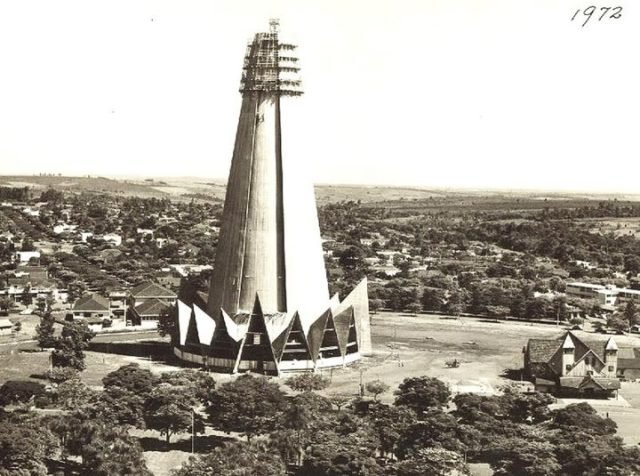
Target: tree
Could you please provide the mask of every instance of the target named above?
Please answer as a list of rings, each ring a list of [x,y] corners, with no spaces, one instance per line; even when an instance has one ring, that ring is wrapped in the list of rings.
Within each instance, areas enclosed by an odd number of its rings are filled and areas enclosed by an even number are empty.
[[[556,474],[560,474],[560,465],[553,452],[554,448],[552,444],[547,442],[533,441],[521,438],[501,438],[500,443],[493,455],[490,461],[491,466],[496,476],[510,476],[514,475],[531,476],[543,476]]]
[[[395,393],[396,397],[394,404],[397,406],[406,406],[414,410],[419,416],[424,412],[430,409],[439,408],[446,405],[450,397],[450,392],[446,385],[439,379],[423,376],[421,377],[405,378]]]
[[[29,252],[30,251],[36,251],[33,240],[29,236],[25,236],[23,240],[22,239],[21,251]]]
[[[207,454],[195,457],[191,456],[179,469],[171,471],[172,476],[209,476],[213,475],[262,476],[287,476],[287,469],[285,464],[278,452],[267,446],[262,442],[249,443],[241,442],[232,442],[216,448]]]
[[[54,366],[59,367],[71,367],[81,371],[85,368],[85,358],[84,351],[89,345],[90,340],[95,336],[95,333],[89,329],[87,324],[83,322],[68,322],[64,324],[61,337],[55,341],[55,349],[52,355],[52,361]]]
[[[95,392],[91,390],[88,386],[78,379],[70,379],[59,384],[56,392],[57,400],[63,409],[70,410],[74,410],[82,407],[89,403],[90,400],[95,397]]]
[[[369,308],[373,314],[376,314],[379,310],[383,308],[385,304],[384,300],[376,298],[372,299],[369,299]]]
[[[80,373],[76,369],[68,367],[58,367],[50,370],[46,372],[46,378],[50,380],[52,383],[59,384],[68,380],[76,379],[80,379]]]
[[[440,447],[454,451],[461,451],[465,449],[465,445],[459,432],[460,428],[455,417],[438,409],[429,411],[424,414],[421,420],[411,424],[403,431],[402,431],[397,443],[397,452],[400,457],[404,458],[421,448],[428,447]]]
[[[435,447],[437,448],[423,448],[418,450],[410,457],[393,465],[394,476],[421,476],[425,475],[442,476],[448,476],[452,474],[458,474],[460,475],[469,474],[469,470],[462,457],[458,452],[448,450]]]
[[[376,402],[369,405],[368,409],[366,413],[366,417],[371,423],[379,442],[380,450],[383,455],[391,453],[394,453],[398,441],[409,425],[415,421],[415,414],[409,408],[403,407],[395,407]]]
[[[240,432],[247,436],[248,441],[255,435],[263,434],[273,430],[281,414],[286,408],[286,402],[283,393],[277,384],[270,382],[266,377],[254,377],[249,374],[243,374],[234,381],[225,383],[213,392],[206,410],[213,425],[227,432],[233,431]]]
[[[443,311],[453,316],[458,316],[464,311],[467,294],[463,289],[459,289],[452,292],[443,308]]]
[[[13,302],[10,298],[6,297],[1,297],[0,300],[0,310],[5,311],[9,310],[13,303]],[[3,284],[1,279],[0,281],[0,285],[4,285],[4,282]]]
[[[146,395],[150,393],[157,381],[157,379],[150,370],[141,368],[138,363],[132,363],[123,366],[105,376],[102,380],[105,389],[112,387],[118,387],[138,395]]]
[[[81,474],[88,474],[99,476],[125,475],[130,476],[153,476],[146,467],[141,447],[137,439],[129,435],[126,429],[116,426],[109,422],[75,413],[51,421],[52,430],[59,435],[64,447],[64,454],[81,456],[82,462]]]
[[[442,289],[431,287],[425,287],[422,295],[421,302],[424,310],[431,311],[441,311],[442,308],[445,301],[445,297],[444,292]]]
[[[24,287],[21,300],[22,302],[25,306],[29,306],[31,305],[33,300],[31,291],[31,289],[32,291],[31,284],[26,284]]]
[[[365,476],[382,476],[384,472],[382,467],[378,465],[372,453],[360,445],[358,440],[352,437],[336,437],[329,440],[311,445],[305,457],[300,473],[306,476],[337,476],[342,475]]]
[[[45,297],[41,296],[39,296],[36,300],[36,306],[40,313],[44,313],[46,309],[47,305],[47,303]]]
[[[630,299],[626,304],[625,308],[623,312],[623,316],[628,325],[629,331],[632,326],[638,323],[638,312],[634,300]]]
[[[56,343],[56,339],[54,336],[54,329],[55,319],[50,312],[43,314],[40,320],[40,324],[36,326],[36,338],[38,342],[38,346],[42,348],[51,348],[55,347]]]
[[[353,396],[349,394],[340,393],[336,394],[332,394],[328,397],[330,402],[336,407],[339,412],[343,406],[345,406],[353,400]]]
[[[372,381],[367,382],[365,387],[367,392],[374,395],[374,401],[377,401],[378,395],[382,394],[389,390],[390,386],[385,383],[381,380],[377,379]]]
[[[172,344],[175,344],[178,340],[177,308],[175,306],[171,306],[162,309],[159,314],[157,328],[158,332],[162,337],[169,336]]]
[[[288,378],[284,383],[296,391],[302,392],[324,390],[330,385],[330,380],[320,374],[312,373],[303,373]]]
[[[166,383],[176,387],[180,387],[183,391],[188,392],[194,396],[198,400],[204,403],[209,400],[210,396],[215,390],[216,383],[209,373],[199,370],[186,369],[182,370],[162,373],[159,379],[159,383]]]
[[[0,388],[0,405],[7,405],[17,403],[25,403],[42,395],[45,393],[45,387],[41,383],[28,380],[7,380]]]
[[[614,313],[607,317],[607,327],[610,329],[621,332],[628,331],[629,327],[628,326],[628,322],[622,315],[618,313]]]
[[[326,398],[310,391],[305,391],[291,399],[280,420],[281,427],[271,434],[271,439],[281,452],[283,459],[290,462],[294,456],[296,464],[300,466],[305,447],[314,440],[314,434],[332,424],[331,402]]]
[[[571,431],[578,430],[596,435],[614,435],[617,429],[617,425],[613,420],[599,416],[594,408],[587,403],[579,403],[577,404],[571,404],[563,408],[554,411],[552,425],[556,428]]]
[[[138,394],[118,386],[110,386],[100,393],[88,413],[93,417],[98,418],[106,422],[111,422],[115,425],[125,426],[129,426],[137,428],[145,428],[144,413],[144,407],[146,394]]]
[[[22,475],[43,476],[49,474],[45,465],[46,459],[54,456],[58,449],[58,445],[55,437],[47,428],[40,425],[38,421],[30,419],[13,419],[5,418],[0,421],[0,474],[4,476]]]
[[[421,311],[422,307],[421,303],[416,302],[412,302],[407,305],[406,310],[410,313],[408,314],[416,315]]]
[[[193,421],[196,425],[194,431],[199,432],[204,431],[204,425],[200,416],[194,412],[194,408],[197,402],[193,396],[186,394],[179,389],[167,384],[161,384],[153,390],[146,400],[144,406],[144,418],[147,428],[157,430],[166,437],[167,446],[170,442],[171,435],[190,429]]]

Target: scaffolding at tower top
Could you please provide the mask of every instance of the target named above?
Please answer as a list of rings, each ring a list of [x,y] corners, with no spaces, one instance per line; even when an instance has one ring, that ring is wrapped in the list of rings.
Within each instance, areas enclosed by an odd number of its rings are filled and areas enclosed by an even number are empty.
[[[241,94],[262,93],[274,94],[280,96],[298,96],[303,94],[302,85],[299,75],[298,59],[295,53],[296,45],[280,42],[278,28],[279,24],[277,20],[271,19],[270,24],[270,32],[256,33],[252,41],[248,43],[245,56],[240,88]]]

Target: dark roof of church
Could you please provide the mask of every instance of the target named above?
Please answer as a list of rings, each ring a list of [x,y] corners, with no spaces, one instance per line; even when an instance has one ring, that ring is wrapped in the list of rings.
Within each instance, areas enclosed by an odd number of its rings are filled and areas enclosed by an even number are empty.
[[[532,362],[541,362],[539,363],[547,362],[551,359],[561,345],[562,341],[561,339],[529,339],[528,344],[529,360]]]
[[[571,332],[567,332],[556,338],[552,339],[529,339],[528,344],[529,362],[548,362],[562,345],[568,335],[575,346],[575,360],[578,361],[591,350],[600,360],[604,361],[605,351],[606,346],[609,339],[592,339],[594,338],[583,339],[579,338]]]

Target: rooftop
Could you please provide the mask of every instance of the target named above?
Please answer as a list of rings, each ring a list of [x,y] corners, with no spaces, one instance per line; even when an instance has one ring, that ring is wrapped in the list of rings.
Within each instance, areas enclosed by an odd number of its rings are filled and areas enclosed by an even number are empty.
[[[73,309],[75,311],[109,311],[109,303],[108,299],[98,294],[90,294],[92,295],[87,295],[80,298],[75,302]]]
[[[154,297],[159,298],[166,298],[173,299],[178,296],[172,291],[156,283],[148,281],[150,282],[145,282],[138,285],[132,289],[131,294],[136,298],[150,298]]]

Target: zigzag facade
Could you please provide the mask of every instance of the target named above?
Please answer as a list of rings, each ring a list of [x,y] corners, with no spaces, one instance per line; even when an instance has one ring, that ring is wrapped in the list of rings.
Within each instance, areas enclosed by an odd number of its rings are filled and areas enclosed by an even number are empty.
[[[174,349],[175,355],[180,359],[215,370],[233,373],[251,371],[271,375],[279,375],[283,372],[300,371],[314,371],[318,369],[345,366],[361,358],[361,349],[370,348],[370,341],[363,339],[361,318],[363,314],[368,323],[368,301],[365,278],[341,304],[336,297],[332,300],[333,305],[306,326],[299,313],[265,313],[257,295],[252,311],[239,313],[231,317],[222,309],[215,317],[206,312],[206,300],[199,294],[188,296],[185,292],[177,302],[178,328],[178,342]]]
[[[253,371],[272,374],[346,365],[371,352],[367,287],[366,277],[342,303],[336,295],[330,300],[313,187],[303,179],[305,164],[298,160],[287,159],[282,142],[281,123],[285,98],[289,100],[301,96],[302,91],[295,45],[280,41],[277,22],[272,20],[270,32],[256,34],[247,47],[241,83],[242,102],[214,266],[208,294],[204,296],[186,291],[181,292],[175,311],[179,330],[174,352],[180,359],[230,372]]]

